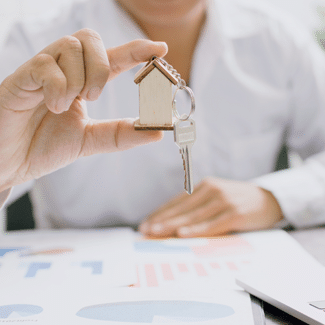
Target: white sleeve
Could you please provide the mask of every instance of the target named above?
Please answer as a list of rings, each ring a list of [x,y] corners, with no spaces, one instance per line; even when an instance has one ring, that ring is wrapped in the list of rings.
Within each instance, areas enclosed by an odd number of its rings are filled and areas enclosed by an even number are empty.
[[[285,218],[295,227],[305,227],[325,224],[325,170],[324,166],[325,162],[325,153],[323,153],[324,158],[322,162],[315,158],[308,159],[303,166],[266,175],[259,178],[255,179],[255,183],[261,187],[270,191],[275,197],[280,205]]]
[[[308,158],[301,167],[294,168],[260,177],[254,180],[257,185],[272,192],[278,201],[287,220],[296,227],[304,227],[325,224],[325,151],[325,136],[325,55],[310,38],[310,40],[300,40],[292,54],[291,76],[291,83],[290,87],[292,98],[291,102],[292,110],[286,136],[286,142],[289,148],[298,153],[304,159]]]

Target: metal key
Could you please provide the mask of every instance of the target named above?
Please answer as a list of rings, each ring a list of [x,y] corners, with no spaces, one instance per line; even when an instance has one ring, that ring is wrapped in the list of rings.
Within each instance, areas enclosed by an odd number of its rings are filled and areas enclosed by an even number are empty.
[[[185,173],[185,180],[184,187],[188,194],[192,194],[193,190],[193,179],[192,164],[191,149],[196,139],[196,134],[195,121],[191,119],[184,121],[178,119],[174,124],[174,138],[175,142],[180,149],[180,153],[182,154],[183,162]],[[188,124],[185,126],[181,126],[181,124]]]

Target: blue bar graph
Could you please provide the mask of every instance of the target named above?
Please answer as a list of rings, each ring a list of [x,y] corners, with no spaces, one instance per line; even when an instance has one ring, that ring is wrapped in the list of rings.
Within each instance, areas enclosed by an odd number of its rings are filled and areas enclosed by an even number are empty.
[[[25,248],[26,247],[16,247],[12,248],[0,248],[0,258],[5,256],[8,253],[21,250]]]
[[[26,278],[30,278],[35,277],[38,271],[41,270],[49,269],[51,267],[51,263],[31,263],[29,266],[29,267],[25,276]]]
[[[81,266],[86,268],[90,268],[92,269],[92,273],[93,275],[97,275],[102,274],[103,270],[103,262],[101,261],[87,261],[82,263]]]

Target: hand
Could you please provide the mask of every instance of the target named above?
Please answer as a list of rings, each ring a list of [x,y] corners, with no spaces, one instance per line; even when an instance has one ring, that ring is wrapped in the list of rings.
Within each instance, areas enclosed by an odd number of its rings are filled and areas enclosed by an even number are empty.
[[[128,119],[108,121],[98,121],[90,119],[87,115],[85,100],[96,100],[107,82],[111,80],[121,73],[147,60],[154,55],[161,57],[167,53],[167,47],[165,43],[152,42],[147,40],[137,40],[116,48],[106,50],[99,35],[92,30],[84,29],[71,36],[64,37],[50,45],[8,77],[0,86],[0,192],[13,186],[47,174],[71,163],[80,157],[101,153],[123,150],[154,141],[162,139],[162,132],[154,131],[134,131],[134,120]]]
[[[158,237],[176,236],[183,237],[215,236],[234,232],[256,230],[262,229],[270,227],[283,218],[281,209],[275,198],[270,192],[250,183],[213,178],[207,178],[200,183],[195,189],[192,195],[183,193],[163,206],[151,215],[148,218],[140,227],[140,231],[146,235]]]

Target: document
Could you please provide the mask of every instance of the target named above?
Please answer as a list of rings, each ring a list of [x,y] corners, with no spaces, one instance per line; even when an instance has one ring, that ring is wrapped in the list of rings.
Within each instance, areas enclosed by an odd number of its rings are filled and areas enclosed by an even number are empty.
[[[254,325],[250,296],[236,285],[235,280],[237,276],[246,270],[265,261],[283,261],[290,253],[292,240],[285,232],[278,230],[249,233],[212,238],[150,240],[128,229],[116,229],[114,230],[102,230],[80,231],[75,230],[28,232],[21,234],[8,235],[0,244],[0,323],[17,323],[26,322],[42,324],[92,324],[96,321],[117,325],[162,323],[187,324]]]

